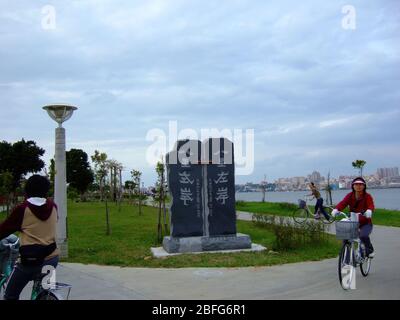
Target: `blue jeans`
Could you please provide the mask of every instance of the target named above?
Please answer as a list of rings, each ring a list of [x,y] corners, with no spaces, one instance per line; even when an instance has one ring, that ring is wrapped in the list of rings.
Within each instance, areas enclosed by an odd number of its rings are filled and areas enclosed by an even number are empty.
[[[369,235],[371,234],[373,229],[373,225],[372,224],[368,224],[363,226],[360,228],[360,239],[365,246],[366,248],[366,252],[367,256],[374,251]]]
[[[323,198],[318,198],[315,207],[315,212],[313,213],[317,214],[318,210],[324,215],[327,220],[331,219],[330,218],[328,214],[326,212],[323,206]]]
[[[24,266],[20,263],[17,263],[12,273],[8,282],[6,290],[4,296],[4,300],[19,300],[19,297],[22,291],[29,282],[33,280],[42,273],[42,268],[49,265],[55,268],[57,267],[59,261],[59,257],[57,256],[45,261],[42,266],[34,266],[36,267],[28,266]]]

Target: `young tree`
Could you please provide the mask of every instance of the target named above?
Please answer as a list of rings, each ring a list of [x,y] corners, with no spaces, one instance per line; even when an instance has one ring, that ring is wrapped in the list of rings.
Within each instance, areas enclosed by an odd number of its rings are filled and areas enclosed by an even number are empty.
[[[94,154],[91,158],[95,165],[95,178],[98,183],[100,190],[101,202],[105,199],[106,213],[106,234],[109,235],[111,234],[111,229],[109,216],[108,199],[108,189],[106,185],[107,181],[108,171],[108,166],[107,159],[108,157],[106,153],[100,153],[97,149]]]
[[[329,171],[327,178],[326,195],[327,193],[327,201],[326,201],[328,205],[332,205],[333,201],[332,200],[332,188],[330,182],[330,173]]]
[[[131,201],[133,190],[135,189],[135,185],[134,181],[130,180],[126,180],[128,181],[125,181],[125,185],[124,186],[125,190],[128,190],[129,200],[129,204],[132,204],[132,201]]]
[[[137,170],[133,170],[132,169],[131,174],[135,188],[134,187],[135,197],[139,198],[138,199],[139,209],[139,215],[143,214],[142,213],[141,204],[142,199],[141,190],[141,180],[142,172],[141,172]]]
[[[363,174],[363,169],[367,162],[364,160],[356,160],[352,162],[352,164],[353,168],[358,169],[359,169],[359,173],[362,178]]]
[[[95,155],[91,156],[92,162],[93,162],[95,167],[94,169],[95,173],[94,177],[96,182],[99,186],[100,192],[100,201],[104,201],[104,193],[105,179],[108,174],[108,168],[107,159],[108,157],[106,153],[101,153],[97,150],[95,150]]]
[[[110,170],[110,184],[112,192],[112,198],[114,202],[118,202],[119,210],[120,211],[121,211],[122,189],[122,175],[123,165],[117,161],[115,160],[109,160],[107,161],[109,172]]]
[[[75,189],[79,192],[81,200],[84,201],[84,194],[87,192],[90,185],[94,180],[94,175],[92,170],[88,161],[88,155],[83,150],[77,149],[72,149],[66,153],[67,171],[67,183],[69,183],[71,187]]]
[[[262,203],[265,203],[266,197],[267,182],[266,175],[264,177],[264,181],[261,182],[261,188],[263,196],[262,199]]]
[[[154,198],[158,201],[159,212],[158,221],[158,242],[161,243],[162,241],[162,231],[161,216],[163,211],[163,218],[165,234],[167,235],[168,231],[167,223],[166,208],[165,202],[166,198],[166,192],[167,186],[166,188],[165,173],[165,166],[163,161],[157,163],[156,168],[158,179],[156,183],[155,194]]]

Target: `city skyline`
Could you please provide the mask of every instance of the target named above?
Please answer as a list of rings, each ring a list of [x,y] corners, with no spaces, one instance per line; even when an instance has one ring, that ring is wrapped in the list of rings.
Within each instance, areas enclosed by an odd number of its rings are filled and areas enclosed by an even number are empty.
[[[266,181],[263,179],[259,181],[247,181],[246,183],[237,185],[253,184],[266,183],[264,182],[271,183],[278,183],[283,180],[287,180],[304,179],[305,182],[322,182],[326,183],[328,177],[323,175],[316,170],[312,172],[305,175],[301,175],[282,177],[270,180],[267,179]],[[377,168],[376,172],[370,174],[366,173],[363,174],[363,177],[368,178],[377,178],[383,180],[389,178],[396,178],[400,177],[399,172],[399,167],[391,167],[389,168]],[[354,178],[359,176],[359,174],[349,174],[351,175],[344,174],[340,174],[337,176],[330,175],[330,181],[338,181],[342,179],[349,179]],[[380,176],[381,170],[392,173],[386,176]]]

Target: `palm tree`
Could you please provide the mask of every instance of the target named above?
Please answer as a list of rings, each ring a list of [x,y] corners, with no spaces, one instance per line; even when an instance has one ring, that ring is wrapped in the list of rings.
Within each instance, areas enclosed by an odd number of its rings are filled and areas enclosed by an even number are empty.
[[[362,178],[363,174],[363,168],[366,164],[366,161],[364,160],[356,160],[352,162],[352,167],[353,165],[354,169],[359,169],[360,175]]]

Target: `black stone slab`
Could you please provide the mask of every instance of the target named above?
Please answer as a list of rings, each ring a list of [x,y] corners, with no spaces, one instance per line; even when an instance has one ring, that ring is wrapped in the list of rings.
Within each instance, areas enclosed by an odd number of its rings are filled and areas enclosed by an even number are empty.
[[[203,236],[203,171],[201,165],[199,165],[200,158],[201,142],[196,140],[181,140],[176,143],[174,150],[167,155],[167,176],[168,186],[171,198],[171,206],[170,210],[171,216],[171,237],[186,237]]]
[[[235,189],[234,147],[232,142],[227,139],[221,138],[216,139],[207,139],[204,143],[209,152],[211,163],[205,166],[204,181],[206,184],[206,198],[207,208],[205,216],[207,222],[208,232],[210,236],[228,235],[235,235],[237,231],[236,228]]]

